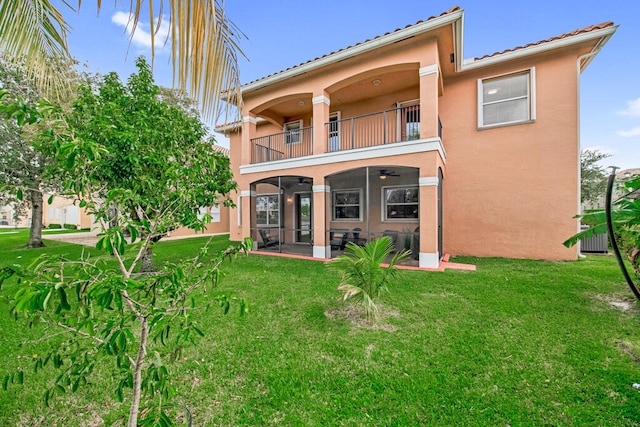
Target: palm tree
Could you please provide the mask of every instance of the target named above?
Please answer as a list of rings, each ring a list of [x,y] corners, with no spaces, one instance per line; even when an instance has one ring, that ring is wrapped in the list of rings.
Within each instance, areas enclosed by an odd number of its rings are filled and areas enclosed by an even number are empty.
[[[382,293],[387,290],[387,285],[393,281],[396,271],[395,266],[411,254],[407,251],[397,252],[390,260],[387,267],[381,265],[394,251],[394,247],[390,237],[386,236],[367,243],[363,246],[359,246],[353,243],[348,243],[345,249],[345,253],[329,262],[328,266],[342,275],[338,290],[344,292],[344,300],[353,298],[362,302],[367,318],[376,320],[378,311],[374,299],[379,298]]]
[[[188,92],[199,101],[204,115],[210,119],[218,109],[222,94],[237,106],[241,105],[237,53],[242,54],[237,43],[242,34],[236,26],[229,20],[224,11],[224,0],[148,0],[148,8],[151,24],[151,33],[155,34],[161,23],[153,19],[155,14],[162,16],[165,4],[169,5],[171,52],[175,86]],[[0,57],[8,62],[21,63],[42,87],[55,91],[65,86],[64,79],[56,74],[52,59],[69,58],[67,35],[70,30],[62,12],[53,3],[58,3],[69,12],[76,12],[67,1],[43,0],[1,0],[0,5]],[[132,17],[131,27],[134,31],[143,10],[142,0],[129,0]],[[98,9],[102,7],[101,0],[96,0]],[[152,56],[154,51],[154,41],[152,36]],[[78,0],[78,11],[83,1]]]

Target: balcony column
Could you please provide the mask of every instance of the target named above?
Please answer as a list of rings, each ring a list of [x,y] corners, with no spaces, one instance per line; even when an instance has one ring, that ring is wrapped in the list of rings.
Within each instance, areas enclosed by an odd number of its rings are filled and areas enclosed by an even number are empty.
[[[438,190],[439,180],[437,174],[436,176],[419,177],[419,184],[420,237],[419,260],[419,266],[423,268],[438,268],[441,256],[438,246]],[[421,176],[423,171],[421,167]]]
[[[313,108],[313,155],[328,152],[328,130],[326,125],[329,121],[330,112],[329,108],[330,104],[330,100],[325,91],[321,91],[323,92],[314,96],[312,100]]]
[[[423,67],[419,69],[420,95],[420,139],[430,138],[438,137],[438,107],[439,85],[439,68],[437,64],[431,64]]]
[[[256,133],[256,128],[257,120],[255,115],[249,114],[243,117],[242,122],[241,145],[242,149],[241,156],[241,160],[240,164],[243,165],[252,163],[251,155],[252,153],[252,149],[251,138],[255,137]]]
[[[331,258],[331,247],[329,243],[327,230],[328,218],[330,214],[330,205],[329,201],[330,195],[330,187],[324,184],[324,178],[321,185],[315,185],[317,180],[314,178],[313,193],[313,222],[314,226],[313,237],[313,257],[318,258],[327,259]]]

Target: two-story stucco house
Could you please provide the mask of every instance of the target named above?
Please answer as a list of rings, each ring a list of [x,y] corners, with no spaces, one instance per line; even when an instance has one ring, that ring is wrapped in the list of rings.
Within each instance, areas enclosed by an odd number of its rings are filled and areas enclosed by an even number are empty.
[[[348,241],[359,243],[384,235],[392,236],[398,249],[410,248],[419,267],[437,268],[444,254],[564,260],[577,258],[577,248],[566,249],[561,243],[579,229],[575,216],[579,209],[579,75],[618,28],[608,21],[525,46],[469,60],[463,59],[463,10],[455,7],[445,13],[243,85],[242,121],[217,127],[230,137],[231,162],[240,191],[236,209],[231,213],[230,232],[232,240],[250,236],[257,242],[256,249],[329,258]]]

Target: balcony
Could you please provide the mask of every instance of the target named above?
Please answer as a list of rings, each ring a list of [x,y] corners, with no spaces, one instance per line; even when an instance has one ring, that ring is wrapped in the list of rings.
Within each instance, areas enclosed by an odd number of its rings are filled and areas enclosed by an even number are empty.
[[[326,124],[328,137],[326,152],[335,152],[415,140],[420,139],[420,108],[417,104],[338,120],[332,120]],[[251,163],[253,164],[313,155],[313,127],[306,127],[263,137],[251,139]],[[438,118],[438,136],[442,139],[442,126]]]
[[[251,163],[260,163],[306,156],[313,154],[313,150],[312,127],[306,127],[258,138],[251,139],[252,148],[251,153]]]

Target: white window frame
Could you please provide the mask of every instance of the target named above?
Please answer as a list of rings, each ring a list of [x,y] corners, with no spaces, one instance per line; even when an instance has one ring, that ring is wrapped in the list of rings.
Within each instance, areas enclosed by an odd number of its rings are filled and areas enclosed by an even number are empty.
[[[221,208],[219,204],[214,204],[209,210],[209,211],[211,218],[211,222],[215,223],[219,223],[221,220]]]
[[[281,207],[280,195],[277,193],[265,193],[254,196],[256,197],[255,203],[256,205],[255,212],[256,210],[256,225],[267,228],[268,227],[279,227],[280,223]],[[270,219],[269,213],[275,210],[270,210],[267,203],[266,216],[266,223],[262,223],[258,222],[257,208],[258,202],[258,198],[263,197],[269,197],[274,196],[278,197],[278,201],[277,203],[278,207],[277,211],[278,213],[278,218],[276,223],[269,223],[269,217]]]
[[[332,221],[340,221],[357,222],[361,222],[362,220],[363,211],[362,207],[363,203],[363,193],[362,188],[353,188],[349,189],[341,189],[331,190],[331,215]],[[359,214],[358,218],[336,218],[336,205],[335,201],[336,199],[336,195],[340,193],[351,193],[353,192],[358,192],[359,196],[357,205],[358,209]],[[352,204],[343,204],[337,206],[357,206]]]
[[[341,143],[340,139],[341,133],[341,111],[337,111],[330,113],[329,118],[328,130],[329,148],[330,152],[336,151],[340,151],[340,147]],[[336,122],[336,130],[332,132],[331,127],[334,122]],[[333,133],[336,141],[332,141],[332,135]],[[331,119],[335,119],[333,122]]]
[[[488,77],[477,80],[477,89],[478,129],[489,129],[499,127],[531,123],[535,122],[536,118],[536,110],[535,67],[525,69],[516,71],[505,74]],[[529,114],[526,119],[490,124],[485,125],[483,116],[485,104],[483,100],[484,95],[483,86],[485,82],[516,76],[517,75],[528,75],[528,94],[527,92]],[[494,103],[507,102],[518,98],[509,98],[494,102]]]
[[[298,144],[302,142],[302,138],[303,118],[298,120],[292,121],[284,123],[283,127],[284,137],[284,145]]]
[[[417,185],[394,185],[392,186],[385,186],[381,187],[381,222],[419,222],[420,216],[420,187]],[[386,194],[387,190],[395,190],[398,189],[416,189],[418,194],[418,200],[417,204],[418,208],[418,218],[387,218],[387,199]],[[407,203],[403,204],[399,203],[393,203],[393,205],[413,205],[417,203]]]

